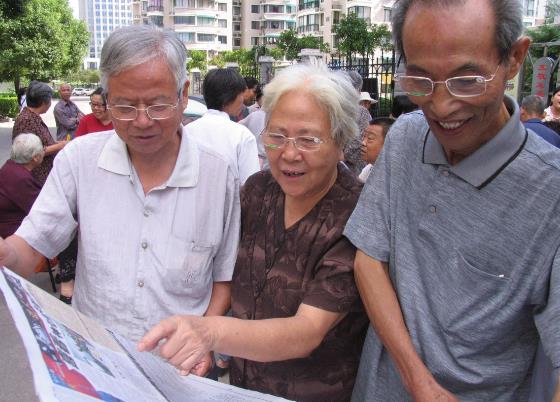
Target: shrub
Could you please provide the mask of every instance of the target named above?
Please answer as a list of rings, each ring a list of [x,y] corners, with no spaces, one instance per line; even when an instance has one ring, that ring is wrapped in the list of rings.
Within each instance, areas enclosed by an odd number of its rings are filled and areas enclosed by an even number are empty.
[[[0,116],[9,117],[15,118],[19,111],[19,107],[16,96],[0,96]]]

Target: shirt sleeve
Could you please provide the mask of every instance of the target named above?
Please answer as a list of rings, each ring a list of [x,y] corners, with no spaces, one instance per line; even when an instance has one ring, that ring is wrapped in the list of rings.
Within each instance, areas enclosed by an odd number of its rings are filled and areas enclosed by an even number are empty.
[[[54,114],[57,125],[67,130],[71,130],[75,129],[77,121],[75,117],[69,116],[64,109],[63,102],[59,102],[54,109]]]
[[[545,275],[542,281],[547,285],[545,292],[548,293],[545,306],[535,314],[535,321],[545,353],[550,359],[554,368],[557,369],[560,367],[560,331],[558,331],[558,323],[560,320],[560,247],[556,252],[549,275]]]
[[[240,145],[240,148],[238,158],[240,182],[241,185],[246,181],[248,177],[260,170],[260,167],[258,154],[257,143],[254,135],[247,129],[244,126],[242,131],[246,132],[245,138]]]
[[[388,135],[383,148],[372,172],[367,179],[355,209],[348,221],[343,234],[360,250],[369,256],[379,261],[385,262],[389,261],[390,249],[391,225],[390,220],[391,178],[391,159],[394,149],[398,149],[398,145],[393,143],[396,135],[392,135]],[[391,133],[396,134],[396,131],[403,131],[404,127],[396,122],[391,129]]]
[[[240,208],[239,181],[235,176],[232,170],[228,166],[228,171],[226,195],[224,214],[224,227],[222,239],[219,245],[219,249],[214,258],[213,279],[214,282],[227,281],[231,281],[236,259],[240,233]]]
[[[344,313],[360,310],[359,295],[354,279],[353,266],[356,250],[354,246],[343,236],[324,254],[317,267],[315,276],[309,284],[302,303],[333,312]]]
[[[81,119],[76,131],[75,136],[76,137],[81,136],[88,133],[88,119],[89,118],[85,117]]]
[[[43,188],[32,207],[30,212],[18,229],[15,234],[23,238],[30,245],[48,258],[52,258],[66,248],[75,235],[78,224],[75,217],[76,213],[77,187],[74,173],[77,168],[72,162],[72,156],[70,152],[74,147],[68,145],[56,157],[51,171]]]

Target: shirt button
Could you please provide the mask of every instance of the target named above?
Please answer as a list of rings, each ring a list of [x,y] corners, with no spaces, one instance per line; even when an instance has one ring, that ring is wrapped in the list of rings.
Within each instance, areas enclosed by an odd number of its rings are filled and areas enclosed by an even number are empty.
[[[449,175],[449,171],[447,170],[443,170],[442,173],[444,176],[448,177]]]
[[[436,211],[436,206],[433,206],[433,205],[429,207],[429,211],[432,213],[435,213]]]
[[[144,249],[146,249],[148,246],[147,242],[145,241],[144,240],[141,244],[141,247]]]
[[[147,209],[143,211],[143,215],[146,217],[150,216],[149,215],[149,211]]]
[[[137,286],[138,284],[138,287],[142,288],[144,286],[144,282],[142,281],[138,281]]]

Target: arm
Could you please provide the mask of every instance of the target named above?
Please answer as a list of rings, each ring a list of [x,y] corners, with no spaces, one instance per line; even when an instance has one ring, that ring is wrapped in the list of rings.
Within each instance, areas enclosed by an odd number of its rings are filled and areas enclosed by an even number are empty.
[[[73,130],[77,125],[79,120],[78,117],[71,117],[66,114],[62,108],[62,103],[60,103],[55,106],[53,114],[54,114],[57,125],[62,127],[66,130]]]
[[[225,314],[229,310],[231,302],[231,282],[214,282],[213,285],[211,297],[208,307],[204,315],[207,316],[221,316]]]
[[[66,145],[68,141],[60,141],[52,145],[45,147],[45,155],[48,155],[56,153],[60,151]]]
[[[228,317],[211,317],[175,316],[162,321],[148,332],[137,345],[140,351],[152,350],[163,339],[167,340],[159,349],[159,353],[172,364],[188,372],[208,351],[212,350],[247,359],[261,362],[278,361],[306,357],[320,344],[326,334],[344,315],[323,310],[309,305],[301,304],[294,317],[259,320],[244,320]]]
[[[557,383],[552,402],[560,402],[560,376],[558,376],[557,381]],[[558,371],[557,369],[556,371]]]
[[[40,261],[43,256],[33,248],[22,238],[16,235],[13,235],[5,239],[0,238],[0,266],[4,266],[25,277],[29,277],[35,272],[34,268]]]
[[[355,261],[355,279],[363,302],[371,322],[378,336],[391,356],[401,376],[404,385],[415,401],[458,401],[455,397],[445,390],[437,383],[420,358],[416,351],[406,327],[400,306],[388,272],[388,264],[377,261],[358,250]]]

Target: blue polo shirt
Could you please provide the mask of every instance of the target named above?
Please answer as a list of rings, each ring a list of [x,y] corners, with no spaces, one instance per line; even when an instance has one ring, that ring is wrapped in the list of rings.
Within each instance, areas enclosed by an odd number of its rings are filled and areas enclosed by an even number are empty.
[[[406,325],[418,354],[439,383],[463,401],[516,401],[528,399],[533,362],[540,336],[545,351],[555,368],[560,367],[560,253],[560,152],[535,135],[530,135],[519,120],[519,109],[512,99],[506,97],[505,102],[513,112],[510,119],[498,134],[456,165],[449,165],[442,147],[430,131],[422,112],[413,112],[403,116],[392,126],[374,171],[367,181],[355,210],[343,232],[357,248],[373,258],[388,263],[390,276],[397,294]],[[353,397],[353,401],[406,401],[410,398],[388,353],[370,328],[364,347]]]
[[[526,128],[534,132],[546,141],[560,149],[560,136],[553,130],[544,125],[541,120],[537,119],[529,119],[522,123]]]

